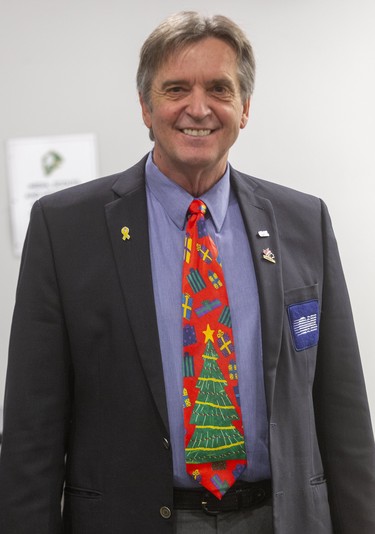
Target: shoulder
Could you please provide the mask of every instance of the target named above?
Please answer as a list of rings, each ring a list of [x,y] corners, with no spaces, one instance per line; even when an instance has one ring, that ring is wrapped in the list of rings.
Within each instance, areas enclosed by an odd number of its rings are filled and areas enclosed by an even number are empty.
[[[316,196],[270,181],[255,177],[236,170],[232,169],[231,174],[232,184],[236,194],[240,197],[246,195],[253,198],[255,203],[258,198],[271,204],[274,212],[278,214],[293,215],[299,214],[299,217],[311,215],[320,215],[324,204],[320,198]]]
[[[85,182],[42,197],[37,202],[42,209],[65,209],[89,206],[102,205],[107,203],[124,194],[140,187],[144,187],[144,173],[145,157],[132,167],[124,171]]]

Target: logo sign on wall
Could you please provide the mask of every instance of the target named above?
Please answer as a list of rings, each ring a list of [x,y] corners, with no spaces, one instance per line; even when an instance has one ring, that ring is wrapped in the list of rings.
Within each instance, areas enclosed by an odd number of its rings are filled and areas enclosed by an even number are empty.
[[[31,207],[37,199],[47,194],[94,179],[98,176],[97,142],[95,134],[78,134],[61,136],[20,138],[9,139],[7,143],[7,155],[11,221],[14,253],[20,257],[27,229]]]

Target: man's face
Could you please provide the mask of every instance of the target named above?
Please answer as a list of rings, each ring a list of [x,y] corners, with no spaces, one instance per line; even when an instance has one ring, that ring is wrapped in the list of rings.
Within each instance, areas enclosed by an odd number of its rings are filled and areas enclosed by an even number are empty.
[[[225,42],[216,38],[206,38],[171,55],[167,62],[160,67],[153,81],[151,92],[151,105],[149,106],[141,99],[143,118],[147,127],[152,128],[155,140],[154,160],[161,171],[172,179],[176,177],[191,175],[195,172],[207,171],[216,175],[217,179],[224,173],[229,149],[237,138],[240,128],[244,128],[247,122],[249,110],[249,99],[244,104],[241,99],[237,70],[236,54],[232,48]]]

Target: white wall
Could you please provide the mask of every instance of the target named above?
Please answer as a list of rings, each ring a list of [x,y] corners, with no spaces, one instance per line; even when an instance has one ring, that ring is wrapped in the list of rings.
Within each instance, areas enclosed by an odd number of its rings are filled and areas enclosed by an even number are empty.
[[[139,49],[144,39],[160,20],[172,12],[184,9],[203,9],[207,13],[224,13],[240,23],[253,43],[257,59],[258,71],[251,120],[231,154],[231,164],[246,172],[320,196],[328,203],[339,244],[353,306],[373,417],[375,413],[375,366],[373,356],[373,307],[375,299],[374,265],[375,255],[373,207],[375,168],[374,146],[375,136],[375,0],[248,0],[189,0],[165,0],[154,3],[144,0],[129,4],[123,0],[0,0],[0,234],[1,266],[0,289],[0,407],[3,394],[9,332],[19,261],[12,255],[5,155],[5,139],[21,136],[52,135],[93,132],[97,134],[99,143],[100,174],[107,174],[121,170],[134,163],[151,147],[146,130],[141,121],[134,81]]]

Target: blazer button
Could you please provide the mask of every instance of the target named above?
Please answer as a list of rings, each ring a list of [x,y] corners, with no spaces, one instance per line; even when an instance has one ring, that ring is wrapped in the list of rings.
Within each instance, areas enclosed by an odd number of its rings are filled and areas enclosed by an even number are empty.
[[[165,519],[169,519],[171,517],[172,513],[170,509],[166,506],[162,506],[160,509],[160,515]]]
[[[170,444],[168,439],[164,437],[163,440],[163,444],[165,449],[168,450],[170,449]]]

